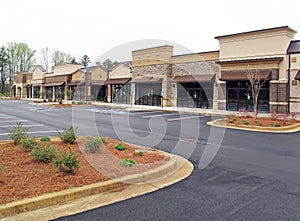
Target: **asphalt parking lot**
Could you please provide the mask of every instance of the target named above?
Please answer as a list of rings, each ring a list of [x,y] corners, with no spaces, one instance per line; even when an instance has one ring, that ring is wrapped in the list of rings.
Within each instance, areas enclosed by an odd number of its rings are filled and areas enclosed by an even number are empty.
[[[28,125],[30,133],[34,136],[55,135],[57,130],[67,129],[72,124],[78,127],[78,133],[82,135],[88,134],[112,137],[136,144],[155,148],[185,157],[194,164],[195,169],[190,177],[176,184],[152,193],[82,213],[58,219],[59,220],[127,220],[131,219],[140,220],[299,220],[300,214],[300,164],[299,133],[278,134],[243,131],[229,129],[219,130],[214,129],[205,123],[214,117],[199,115],[157,111],[133,110],[123,108],[116,109],[88,106],[73,108],[55,108],[30,105],[25,102],[2,102],[0,110],[0,140],[8,139],[9,126],[14,125],[17,121],[22,120],[24,125]],[[201,162],[208,165],[199,168]]]

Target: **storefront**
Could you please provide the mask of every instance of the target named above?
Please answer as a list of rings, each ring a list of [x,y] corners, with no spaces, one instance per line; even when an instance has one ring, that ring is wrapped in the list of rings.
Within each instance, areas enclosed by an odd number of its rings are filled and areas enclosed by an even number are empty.
[[[178,82],[177,83],[177,106],[180,107],[189,107],[202,108],[207,109],[212,108],[213,102],[213,81],[215,77],[215,75],[197,75],[193,76],[191,75],[187,75],[185,76],[178,76],[174,77],[174,81]]]
[[[118,103],[129,104],[130,102],[130,89],[131,91],[130,83],[127,83],[132,79],[130,78],[120,78],[116,79],[110,79],[106,81],[106,84],[109,85],[108,90],[110,90],[111,100],[112,103]]]
[[[96,101],[106,101],[107,99],[107,87],[104,83],[104,82],[99,83],[95,82],[92,82],[91,85],[91,100]]]
[[[33,98],[40,98],[40,92],[41,86],[33,86]]]
[[[135,104],[138,105],[160,106],[161,106],[161,102],[162,84],[162,79],[160,78],[144,77],[142,78],[137,78],[132,81],[132,83],[135,83]]]

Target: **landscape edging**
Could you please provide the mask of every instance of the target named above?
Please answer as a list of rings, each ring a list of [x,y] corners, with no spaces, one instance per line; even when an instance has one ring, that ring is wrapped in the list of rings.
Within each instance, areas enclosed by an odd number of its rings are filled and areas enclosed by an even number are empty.
[[[164,153],[169,155],[170,159],[167,163],[159,167],[145,172],[140,174],[136,174],[127,176],[113,180],[110,180],[99,183],[92,184],[67,190],[63,190],[58,192],[45,194],[41,196],[36,197],[13,202],[0,206],[0,219],[9,216],[16,215],[16,214],[30,211],[35,210],[57,204],[92,195],[117,189],[133,184],[142,183],[157,179],[169,173],[176,168],[176,158],[171,156],[173,154]]]

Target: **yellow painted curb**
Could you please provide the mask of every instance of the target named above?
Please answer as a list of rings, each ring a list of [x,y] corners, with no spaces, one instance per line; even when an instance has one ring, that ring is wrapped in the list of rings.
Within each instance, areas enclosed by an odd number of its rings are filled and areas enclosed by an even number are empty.
[[[38,209],[65,202],[84,197],[116,189],[127,186],[133,184],[143,183],[158,179],[163,176],[169,173],[176,168],[176,158],[166,153],[165,154],[169,155],[170,159],[167,163],[159,167],[145,172],[140,174],[136,174],[127,176],[113,180],[110,180],[99,183],[88,185],[81,187],[77,187],[73,189],[60,191],[58,192],[46,194],[41,196],[22,200],[15,202],[10,203],[0,206],[0,218]]]
[[[246,127],[238,125],[232,125],[224,123],[217,122],[221,119],[217,119],[209,122],[207,122],[207,125],[220,127],[232,129],[237,129],[249,131],[263,132],[278,133],[289,133],[296,132],[300,131],[300,123],[294,124],[296,125],[277,127],[266,127],[254,126],[250,125]]]

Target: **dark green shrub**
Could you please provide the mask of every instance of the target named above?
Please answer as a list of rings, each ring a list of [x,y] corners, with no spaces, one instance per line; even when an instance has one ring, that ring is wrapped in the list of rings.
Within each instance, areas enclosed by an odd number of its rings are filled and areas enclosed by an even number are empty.
[[[274,124],[274,127],[281,127],[281,125],[279,124]]]
[[[241,121],[243,122],[243,124],[247,125],[251,124],[246,120]]]
[[[22,146],[24,147],[25,151],[31,151],[34,147],[35,145],[36,147],[37,143],[35,139],[30,137],[26,137],[26,138],[22,140]]]
[[[128,167],[134,166],[136,163],[134,160],[126,158],[125,160],[121,161],[120,165],[121,163],[121,167],[122,166],[127,168]]]
[[[117,149],[121,151],[127,150],[126,149],[126,147],[125,146],[121,144],[117,144],[115,147],[115,149]]]
[[[50,138],[48,136],[44,136],[40,138],[40,141],[43,142],[50,142]]]
[[[143,156],[144,152],[140,150],[137,152],[136,151],[137,156],[141,156],[139,157]]]
[[[42,162],[47,163],[51,162],[56,156],[56,149],[49,143],[44,143],[46,142],[42,143],[41,143],[33,147],[32,152],[31,150],[31,155],[38,161]]]
[[[76,138],[75,131],[72,125],[69,129],[62,132],[59,132],[58,130],[58,135],[59,137],[63,142],[73,144],[75,142]]]
[[[263,126],[264,125],[260,123],[256,124],[259,126]]]
[[[15,145],[17,145],[21,143],[23,139],[27,138],[27,136],[28,128],[23,127],[21,122],[19,122],[18,121],[17,126],[13,126],[10,131],[9,135],[14,142]]]
[[[69,146],[69,151],[60,151],[57,155],[55,159],[53,161],[55,165],[59,170],[61,172],[68,174],[75,174],[77,170],[78,172],[79,167],[79,163],[78,156],[75,152],[72,151],[70,147]]]
[[[61,106],[63,102],[61,98],[59,100],[58,98],[58,102]]]
[[[101,137],[101,140],[103,144],[104,144],[108,143],[106,142],[106,138],[105,137]]]
[[[90,153],[94,153],[98,151],[102,146],[103,143],[101,138],[100,137],[96,137],[91,136],[87,137],[85,142],[85,146]]]

